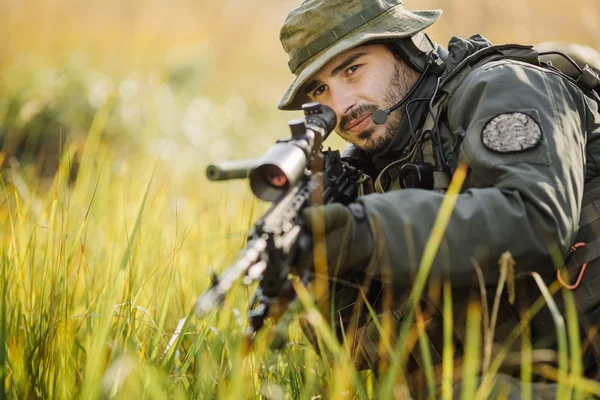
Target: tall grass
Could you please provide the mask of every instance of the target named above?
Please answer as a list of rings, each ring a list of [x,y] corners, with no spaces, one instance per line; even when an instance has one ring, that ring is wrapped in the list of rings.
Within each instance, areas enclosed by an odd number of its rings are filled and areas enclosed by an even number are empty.
[[[189,315],[197,295],[210,286],[211,269],[220,270],[230,263],[244,243],[247,230],[266,206],[255,201],[244,182],[209,184],[203,176],[206,163],[220,158],[257,157],[277,138],[287,135],[285,123],[291,116],[275,113],[273,105],[289,79],[276,37],[278,25],[294,2],[267,1],[261,21],[246,18],[258,4],[228,1],[236,12],[224,13],[225,6],[176,1],[166,10],[161,2],[133,3],[77,2],[62,0],[53,2],[0,2],[0,32],[11,40],[0,51],[0,133],[2,139],[0,205],[0,378],[3,383],[0,398],[157,398],[304,398],[406,398],[411,382],[405,365],[412,349],[421,349],[426,367],[422,397],[451,399],[456,381],[464,381],[462,398],[489,398],[511,343],[520,340],[526,346],[529,334],[526,321],[543,307],[542,298],[525,315],[525,322],[503,340],[507,352],[483,353],[478,333],[490,318],[481,304],[470,304],[466,326],[471,335],[463,360],[454,360],[452,292],[446,283],[442,289],[445,346],[442,367],[434,365],[427,352],[426,313],[417,307],[410,309],[399,341],[382,344],[391,354],[377,373],[355,370],[347,346],[338,342],[307,289],[296,284],[301,308],[316,329],[322,352],[318,356],[292,316],[284,347],[276,352],[268,347],[274,330],[270,324],[255,338],[251,353],[245,350],[246,309],[253,289],[237,285],[220,310],[199,319]],[[436,27],[434,33],[442,38],[486,28],[484,23],[458,24],[466,12],[515,14],[513,21],[533,21],[534,1],[499,9],[495,2],[430,2],[411,8],[446,7],[449,19]],[[550,378],[560,382],[565,398],[573,388],[600,396],[600,384],[582,379],[578,342],[562,340],[559,369],[546,371]],[[423,291],[426,273],[439,247],[454,197],[450,192],[420,269],[422,273],[412,295],[416,300]],[[525,35],[528,42],[542,40],[536,29],[502,31],[510,19],[506,16],[483,31],[494,40]],[[574,30],[570,22],[559,29],[566,37],[597,45],[588,28],[594,19],[586,15],[586,22]],[[551,2],[541,12],[555,19],[577,20],[579,12],[556,14],[563,6]],[[573,305],[565,321],[555,314],[555,323],[573,339],[576,328]],[[522,352],[524,383],[532,373],[531,353]],[[381,337],[390,338],[390,321],[374,319]],[[590,1],[581,4],[592,10],[596,5]],[[454,190],[461,186],[457,175]]]
[[[232,260],[243,243],[246,229],[264,206],[255,204],[244,185],[233,184],[216,191],[201,179],[193,182],[173,174],[169,163],[146,155],[131,154],[125,169],[109,146],[98,139],[115,107],[110,98],[96,113],[82,151],[77,180],[70,182],[69,167],[77,153],[75,146],[65,149],[54,180],[37,188],[29,183],[37,181],[26,168],[10,168],[2,179],[2,276],[0,341],[2,345],[4,396],[12,398],[254,398],[338,398],[403,397],[408,394],[403,366],[412,347],[428,348],[420,309],[411,309],[405,318],[411,320],[414,313],[417,323],[403,325],[402,339],[391,347],[390,366],[377,376],[354,370],[348,349],[336,340],[305,288],[296,287],[308,316],[317,329],[324,353],[319,357],[305,340],[295,321],[291,324],[287,344],[279,351],[269,350],[270,326],[256,337],[251,353],[244,351],[245,311],[251,289],[237,286],[219,311],[199,319],[189,317],[177,340],[170,343],[181,319],[189,314],[196,296],[210,284],[209,264],[218,269]],[[479,304],[470,305],[467,322],[467,344],[463,366],[445,367],[440,381],[433,375],[433,364],[424,351],[427,376],[426,397],[436,398],[438,383],[445,382],[445,397],[449,398],[457,370],[464,385],[462,397],[488,398],[500,364],[492,362],[489,372],[482,375],[479,336],[483,315]],[[413,290],[414,301],[419,298],[452,209],[461,178],[457,175],[440,215]],[[599,383],[582,380],[577,365],[577,343],[569,354],[563,341],[557,380],[564,385],[563,396],[573,387],[600,395]],[[452,351],[445,353],[445,362],[452,358]]]

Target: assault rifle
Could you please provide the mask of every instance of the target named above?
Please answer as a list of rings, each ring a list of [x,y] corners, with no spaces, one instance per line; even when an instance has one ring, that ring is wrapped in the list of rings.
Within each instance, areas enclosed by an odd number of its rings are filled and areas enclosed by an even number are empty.
[[[360,171],[341,159],[340,152],[322,149],[322,143],[336,126],[336,116],[332,109],[314,102],[303,105],[305,117],[290,121],[291,138],[277,141],[259,160],[229,161],[207,167],[207,177],[212,180],[224,180],[248,177],[253,194],[260,199],[273,203],[267,212],[260,217],[249,232],[247,243],[236,261],[219,276],[214,278],[211,287],[197,299],[195,306],[196,315],[201,316],[220,305],[236,281],[241,280],[246,286],[258,281],[258,286],[251,302],[248,313],[249,325],[246,336],[250,341],[263,325],[274,302],[283,299],[287,307],[295,297],[290,278],[293,273],[293,264],[299,254],[311,250],[311,236],[303,230],[302,211],[311,205],[314,198],[320,198],[323,204],[337,202],[347,205],[357,197],[359,182],[362,176]],[[310,279],[310,274],[299,277],[306,285]]]

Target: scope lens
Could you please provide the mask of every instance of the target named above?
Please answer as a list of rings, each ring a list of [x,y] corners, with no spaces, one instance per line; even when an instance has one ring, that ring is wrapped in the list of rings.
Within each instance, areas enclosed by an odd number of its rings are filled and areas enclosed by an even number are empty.
[[[269,165],[262,168],[261,172],[263,179],[267,182],[272,186],[276,188],[282,188],[286,186],[288,182],[287,176],[286,176],[281,169],[274,165]]]

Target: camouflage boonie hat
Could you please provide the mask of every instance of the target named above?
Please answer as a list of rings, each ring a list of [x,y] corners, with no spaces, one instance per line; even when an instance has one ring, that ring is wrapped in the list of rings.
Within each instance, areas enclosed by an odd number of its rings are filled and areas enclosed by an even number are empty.
[[[386,39],[397,39],[411,36],[428,27],[438,20],[442,10],[409,11],[404,8],[402,0],[305,0],[302,5],[290,12],[280,32],[280,40],[289,57],[289,69],[297,76],[278,103],[277,108],[285,110],[300,109],[302,104],[310,100],[305,94],[298,92],[309,78],[333,58],[345,51],[370,41]]]

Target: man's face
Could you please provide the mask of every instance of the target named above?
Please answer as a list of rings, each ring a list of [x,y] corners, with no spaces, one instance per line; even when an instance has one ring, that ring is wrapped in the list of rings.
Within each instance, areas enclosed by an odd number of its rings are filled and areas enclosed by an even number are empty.
[[[314,100],[329,106],[335,111],[337,118],[336,132],[344,139],[367,152],[375,153],[383,149],[388,145],[396,131],[404,110],[398,110],[392,113],[385,124],[377,125],[372,122],[371,116],[377,109],[386,109],[399,102],[406,94],[418,79],[418,73],[401,61],[397,60],[387,47],[381,44],[358,46],[337,56],[309,79],[303,90]]]

